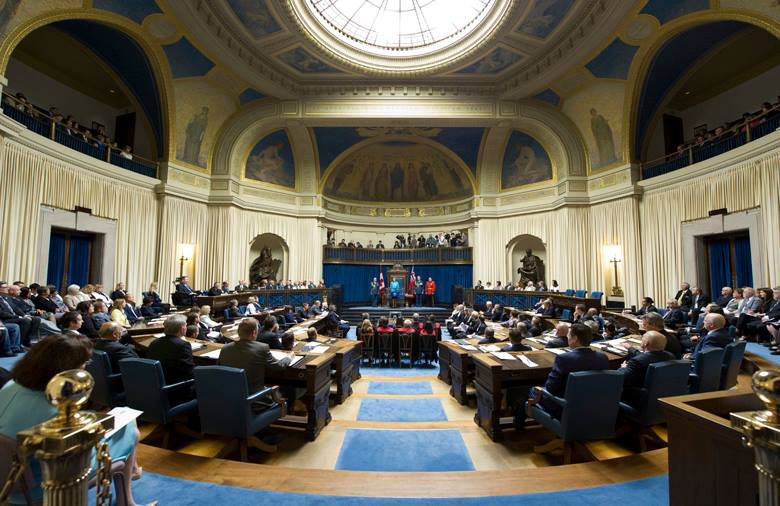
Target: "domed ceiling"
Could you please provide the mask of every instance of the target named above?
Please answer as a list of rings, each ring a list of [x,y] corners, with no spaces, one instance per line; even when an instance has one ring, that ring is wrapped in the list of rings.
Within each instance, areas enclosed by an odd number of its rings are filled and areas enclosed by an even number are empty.
[[[634,3],[616,0],[319,0],[227,0],[219,2],[198,2],[194,10],[189,2],[172,2],[169,7],[213,48],[220,51],[236,72],[253,84],[260,93],[281,98],[343,93],[360,87],[400,83],[439,86],[510,99],[522,98],[541,92],[574,61],[597,49],[605,34],[612,33]]]

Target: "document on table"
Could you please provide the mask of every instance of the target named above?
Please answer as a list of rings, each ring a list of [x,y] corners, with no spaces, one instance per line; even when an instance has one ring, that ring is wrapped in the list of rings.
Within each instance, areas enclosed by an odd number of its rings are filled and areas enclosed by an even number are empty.
[[[191,344],[192,351],[196,351],[204,347],[205,347],[205,345],[201,343],[192,343],[191,341],[190,345]]]
[[[130,423],[143,413],[143,411],[133,409],[129,407],[123,406],[111,409],[108,413],[114,416],[114,428],[106,433],[103,437],[110,438],[115,433]]]
[[[492,355],[502,360],[513,360],[518,358],[513,355],[507,352],[493,352]]]
[[[559,355],[565,353],[567,352],[562,348],[545,348],[545,351],[547,351],[556,355]]]
[[[153,337],[156,338],[164,337],[165,334],[163,333],[159,333],[157,334],[153,334]]]
[[[459,344],[460,347],[468,351],[480,351],[475,346],[468,344]]]
[[[204,357],[217,360],[220,356],[221,348],[217,349],[213,350],[203,354],[199,355],[200,357]]]
[[[317,346],[307,351],[309,352],[307,353],[317,354],[321,354],[328,351],[330,347],[326,346]]]
[[[289,356],[287,353],[275,350],[271,350],[272,356],[277,360],[281,360]],[[293,366],[305,357],[297,355],[292,358],[289,366]]]
[[[529,359],[524,355],[518,355],[517,358],[518,358],[528,367],[536,367],[539,365]]]
[[[531,338],[527,338],[528,340],[541,344],[546,344],[547,342],[547,340],[542,338],[538,338],[532,337]]]
[[[497,352],[501,350],[499,349],[502,349],[495,345],[481,345],[483,346],[479,346],[479,349],[484,352],[488,353],[493,352]]]

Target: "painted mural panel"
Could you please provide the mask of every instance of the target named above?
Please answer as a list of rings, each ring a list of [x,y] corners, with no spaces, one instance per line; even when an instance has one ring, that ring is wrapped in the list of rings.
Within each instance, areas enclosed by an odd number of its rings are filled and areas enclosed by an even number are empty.
[[[473,195],[473,188],[461,165],[436,143],[419,141],[412,138],[397,137],[393,139],[379,140],[358,148],[338,162],[329,174],[323,190],[324,195],[356,201],[377,202],[415,202],[464,198]]]
[[[227,0],[230,6],[236,15],[249,32],[255,37],[261,37],[281,30],[280,26],[272,14],[265,0]]]
[[[524,21],[518,28],[518,32],[534,36],[540,38],[545,38],[551,34],[559,25],[573,4],[573,0],[536,0],[534,4]]]
[[[222,123],[235,111],[236,105],[234,99],[204,79],[189,79],[174,81],[176,101],[176,159],[206,170],[213,146]]]
[[[28,20],[39,15],[59,9],[72,9],[81,7],[84,0],[51,0],[44,2],[41,1],[37,2],[18,0],[5,0],[0,2],[0,35],[4,35]]]
[[[506,69],[521,59],[522,55],[499,46],[488,55],[474,63],[458,71],[459,74],[496,74]]]
[[[602,168],[623,161],[622,149],[623,143],[623,110],[625,87],[623,83],[615,81],[599,81],[570,97],[564,103],[563,110],[574,122],[580,129],[587,146],[592,169]]]
[[[280,54],[279,57],[282,61],[302,73],[340,73],[339,70],[325,63],[319,59],[313,56],[303,48],[299,47]]]
[[[501,175],[501,188],[505,190],[525,185],[549,180],[553,178],[553,166],[549,155],[542,145],[535,139],[526,133],[518,131],[513,131],[508,140],[504,153]]]
[[[291,189],[295,189],[295,167],[292,148],[286,130],[278,130],[266,136],[256,144],[250,153],[245,166],[245,178],[252,180],[286,187]]]

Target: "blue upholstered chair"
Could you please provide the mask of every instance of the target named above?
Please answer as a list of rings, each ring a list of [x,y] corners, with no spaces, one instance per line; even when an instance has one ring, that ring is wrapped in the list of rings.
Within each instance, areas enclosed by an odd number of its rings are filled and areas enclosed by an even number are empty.
[[[668,309],[666,308],[658,308],[657,313],[663,316],[668,312]]]
[[[192,379],[166,386],[162,367],[159,361],[155,360],[135,358],[129,358],[118,361],[125,387],[127,406],[144,412],[139,419],[161,425],[165,428],[163,446],[167,448],[170,435],[170,427],[175,417],[193,412],[197,409],[198,400],[194,399],[175,404],[171,400],[171,394],[174,394],[174,402],[177,393],[185,392],[192,387],[194,380]]]
[[[267,444],[254,435],[286,414],[285,404],[278,394],[278,386],[267,387],[253,394],[249,394],[246,376],[243,369],[221,366],[201,366],[193,370],[197,395],[201,426],[203,433],[238,438],[242,460],[247,461],[247,447],[252,446],[268,452],[276,451],[276,446]],[[263,409],[257,409],[258,401],[264,401]]]
[[[588,291],[586,290],[576,290],[575,292],[575,296],[578,297],[584,298],[587,297]]]
[[[572,289],[567,289],[564,293],[564,295],[569,296],[571,296],[570,297],[575,295],[575,291]]]
[[[603,292],[597,291],[593,291],[595,292],[591,292],[590,298],[594,299],[601,300],[603,296]]]
[[[541,387],[534,387],[534,391],[540,392],[542,397],[548,399],[562,408],[561,419],[554,418],[539,404],[528,404],[526,413],[556,435],[561,440],[555,440],[550,444],[534,448],[538,452],[544,452],[562,446],[564,451],[564,464],[571,462],[571,443],[576,442],[610,438],[614,436],[620,398],[624,379],[623,375],[615,371],[582,371],[569,374],[564,398],[556,397]]]
[[[567,309],[563,309],[561,313],[561,315],[560,319],[564,321],[570,321],[571,319],[571,310]]]
[[[738,374],[740,369],[746,346],[746,342],[741,341],[727,344],[724,351],[720,387],[721,390],[729,389],[736,386]]]
[[[90,398],[94,402],[103,407],[111,408],[124,405],[126,400],[121,373],[113,371],[109,357],[105,352],[98,350],[93,350],[91,358],[87,364],[85,369],[91,374],[94,380],[94,386]]]
[[[716,391],[720,389],[721,375],[723,362],[724,350],[720,348],[710,348],[697,354],[693,369],[689,376],[690,393],[698,393]]]

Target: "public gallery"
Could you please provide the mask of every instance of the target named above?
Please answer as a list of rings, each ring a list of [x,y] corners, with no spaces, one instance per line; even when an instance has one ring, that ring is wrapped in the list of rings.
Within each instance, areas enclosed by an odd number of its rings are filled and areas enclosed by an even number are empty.
[[[780,505],[780,469],[780,6],[773,0],[4,0],[0,10],[0,504],[52,505],[256,504],[383,505]]]

